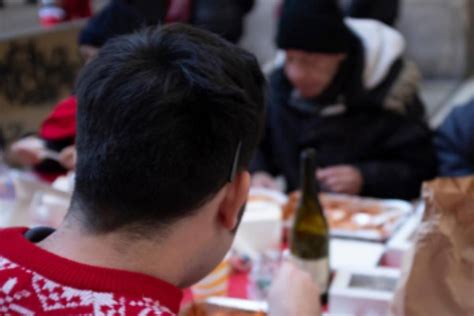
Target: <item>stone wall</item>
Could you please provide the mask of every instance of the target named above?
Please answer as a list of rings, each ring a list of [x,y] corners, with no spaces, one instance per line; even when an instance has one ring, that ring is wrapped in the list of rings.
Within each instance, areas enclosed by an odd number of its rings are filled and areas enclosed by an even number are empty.
[[[461,79],[472,70],[471,58],[472,54],[471,28],[473,13],[473,0],[404,0],[401,10],[401,18],[397,26],[404,35],[408,42],[407,55],[417,63],[425,77],[429,79],[445,78],[450,79]]]
[[[257,58],[262,65],[273,59],[276,53],[275,39],[278,17],[277,19],[278,7],[280,0],[257,0],[252,11],[245,19],[244,34],[239,44],[244,48],[255,54]]]

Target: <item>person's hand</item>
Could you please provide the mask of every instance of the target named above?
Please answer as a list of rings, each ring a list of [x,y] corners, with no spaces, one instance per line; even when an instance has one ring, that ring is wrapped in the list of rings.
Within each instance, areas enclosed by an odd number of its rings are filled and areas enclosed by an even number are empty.
[[[281,191],[281,189],[277,181],[269,174],[265,172],[257,172],[252,175],[251,184],[252,187],[263,188],[271,189]]]
[[[363,186],[363,177],[359,169],[349,165],[340,165],[317,170],[316,173],[317,180],[319,181],[323,189],[336,193],[340,193],[353,195],[357,195],[361,193]]]
[[[307,316],[312,316],[321,315],[320,296],[319,290],[308,273],[298,268],[293,263],[285,262],[282,265],[270,289],[268,297],[269,311],[269,316],[286,316],[290,315]]]
[[[60,152],[59,157],[59,161],[66,169],[71,170],[75,168],[76,160],[76,149],[74,145],[72,145],[65,148]]]
[[[9,154],[9,158],[15,163],[17,163],[23,166],[33,166],[39,164],[44,158],[46,148],[45,147],[44,141],[34,136],[30,136],[19,140],[12,144],[10,148]]]

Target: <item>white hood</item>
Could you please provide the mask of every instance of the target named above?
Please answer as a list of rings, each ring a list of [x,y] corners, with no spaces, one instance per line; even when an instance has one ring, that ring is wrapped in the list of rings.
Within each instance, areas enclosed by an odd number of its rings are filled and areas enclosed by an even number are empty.
[[[363,81],[365,88],[369,90],[374,88],[384,80],[395,61],[399,59],[404,53],[406,45],[404,38],[398,31],[378,21],[365,19],[357,19],[345,18],[346,25],[359,37],[364,48],[364,66]]]

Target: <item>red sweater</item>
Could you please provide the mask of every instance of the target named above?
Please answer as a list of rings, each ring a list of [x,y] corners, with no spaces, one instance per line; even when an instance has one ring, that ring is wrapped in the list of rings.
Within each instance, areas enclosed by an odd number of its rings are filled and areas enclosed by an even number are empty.
[[[91,266],[74,262],[45,251],[26,239],[23,235],[27,228],[8,228],[0,231],[0,315],[134,315],[150,316],[155,315],[168,316],[177,314],[182,296],[181,291],[169,283],[141,274]]]

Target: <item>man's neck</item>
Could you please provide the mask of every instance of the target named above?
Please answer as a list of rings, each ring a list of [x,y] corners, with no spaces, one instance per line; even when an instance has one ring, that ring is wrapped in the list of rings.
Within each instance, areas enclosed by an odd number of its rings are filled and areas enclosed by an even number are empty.
[[[101,234],[91,234],[79,229],[80,225],[74,225],[69,219],[59,229],[36,245],[47,251],[76,262],[93,266],[108,268],[144,274],[163,280],[178,287],[182,287],[182,281],[186,278],[182,273],[185,269],[184,254],[188,250],[181,247],[174,247],[175,243],[181,243],[178,238],[166,242],[150,239],[130,239],[119,233]],[[188,240],[181,245],[190,245]]]

